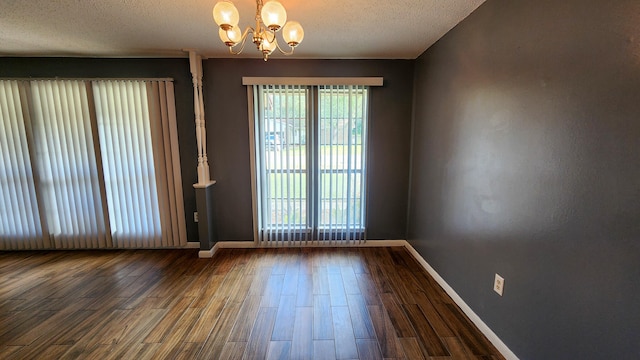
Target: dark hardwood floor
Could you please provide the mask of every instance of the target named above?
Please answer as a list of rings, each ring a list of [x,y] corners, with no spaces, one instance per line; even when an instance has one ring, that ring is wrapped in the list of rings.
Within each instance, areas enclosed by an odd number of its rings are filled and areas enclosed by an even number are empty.
[[[198,259],[196,250],[0,252],[0,359],[381,359],[504,359],[404,248],[297,248],[292,249],[222,249],[211,259]]]

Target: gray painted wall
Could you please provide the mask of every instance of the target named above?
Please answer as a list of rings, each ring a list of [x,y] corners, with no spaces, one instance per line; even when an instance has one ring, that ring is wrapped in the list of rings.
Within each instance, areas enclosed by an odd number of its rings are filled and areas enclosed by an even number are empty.
[[[408,240],[499,337],[522,359],[640,359],[640,3],[636,0],[573,0],[561,1],[489,0],[416,61],[411,189]],[[503,298],[492,292],[493,275],[497,272],[506,279]]]
[[[205,109],[208,135],[207,142],[212,178],[216,180],[216,215],[219,240],[253,240],[250,175],[249,132],[246,89],[241,80],[243,76],[384,76],[384,86],[371,88],[370,101],[369,197],[368,234],[369,239],[403,239],[406,231],[406,214],[409,168],[409,147],[413,86],[413,61],[397,60],[299,60],[272,58],[266,63],[260,59],[211,59],[204,61]]]

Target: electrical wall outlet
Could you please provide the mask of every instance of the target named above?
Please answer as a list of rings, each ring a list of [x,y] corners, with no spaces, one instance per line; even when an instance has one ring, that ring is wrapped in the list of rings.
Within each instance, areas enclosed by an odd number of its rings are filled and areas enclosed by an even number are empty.
[[[198,212],[194,212],[194,222],[197,223],[199,222]]]
[[[494,282],[494,286],[493,288],[495,292],[501,296],[503,296],[504,284],[505,281],[503,277],[496,273],[495,276]]]

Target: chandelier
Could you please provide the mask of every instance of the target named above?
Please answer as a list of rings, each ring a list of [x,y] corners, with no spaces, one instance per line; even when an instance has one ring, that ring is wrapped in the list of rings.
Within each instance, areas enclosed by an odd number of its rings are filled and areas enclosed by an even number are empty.
[[[252,33],[252,41],[256,46],[258,51],[262,52],[264,61],[277,49],[284,55],[289,55],[293,54],[295,47],[303,40],[304,30],[298,21],[286,21],[287,17],[286,11],[283,5],[277,1],[269,0],[263,4],[263,0],[256,0],[255,28],[247,27],[242,34],[238,25],[239,19],[239,12],[232,2],[224,0],[217,3],[213,9],[213,17],[219,28],[219,36],[223,43],[227,45],[231,54],[236,55],[243,51],[248,34]],[[285,43],[291,48],[287,52],[281,48],[276,38],[276,33],[281,31]],[[237,51],[233,49],[237,44],[241,46]]]

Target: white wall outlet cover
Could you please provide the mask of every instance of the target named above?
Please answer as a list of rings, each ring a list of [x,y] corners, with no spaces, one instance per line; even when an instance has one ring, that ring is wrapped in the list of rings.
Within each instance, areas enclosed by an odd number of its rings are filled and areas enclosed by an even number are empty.
[[[199,221],[198,212],[194,212],[194,222],[198,223],[197,222]]]
[[[503,277],[496,273],[495,275],[494,284],[494,291],[500,295],[501,296],[503,296],[504,287],[504,283],[505,281]]]

